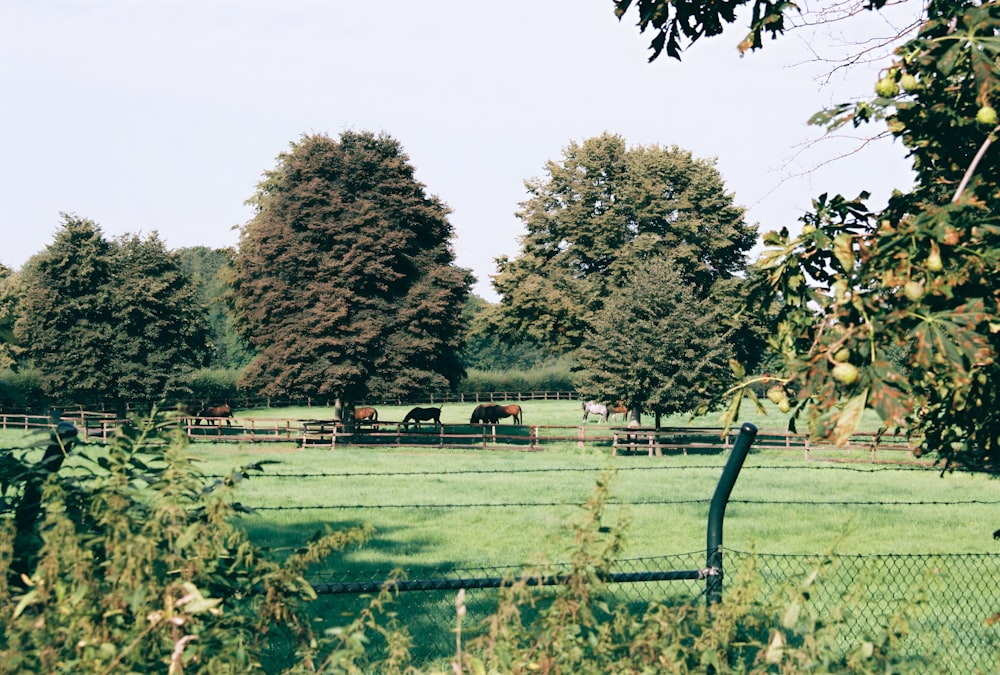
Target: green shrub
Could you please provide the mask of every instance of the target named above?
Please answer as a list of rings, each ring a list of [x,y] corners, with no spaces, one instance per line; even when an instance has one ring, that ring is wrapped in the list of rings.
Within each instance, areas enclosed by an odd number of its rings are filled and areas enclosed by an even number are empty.
[[[212,405],[228,402],[235,404],[242,396],[237,384],[240,373],[238,369],[218,368],[205,368],[196,370],[178,379],[175,383],[175,390],[168,396],[173,399]]]
[[[491,392],[532,392],[553,391],[566,392],[575,391],[569,364],[557,363],[536,368],[529,371],[511,370],[484,370],[470,369],[465,380],[459,385],[460,392],[468,393]]]
[[[283,667],[290,672],[320,666],[326,658],[348,665],[364,662],[364,656],[349,649],[370,629],[358,621],[333,635],[316,634],[303,608],[316,596],[303,576],[306,566],[338,549],[361,543],[371,534],[365,527],[318,536],[280,564],[267,558],[235,523],[238,510],[232,499],[234,486],[263,467],[246,467],[221,480],[208,480],[186,454],[186,437],[156,416],[127,427],[105,447],[73,445],[73,425],[61,425],[63,442],[50,441],[41,462],[37,447],[7,454],[0,465],[3,493],[0,527],[0,672],[221,672],[236,673],[263,672],[267,655],[284,654]]]
[[[39,410],[43,409],[46,405],[46,398],[42,388],[41,374],[36,368],[22,368],[17,370],[7,369],[0,371],[0,407]]]

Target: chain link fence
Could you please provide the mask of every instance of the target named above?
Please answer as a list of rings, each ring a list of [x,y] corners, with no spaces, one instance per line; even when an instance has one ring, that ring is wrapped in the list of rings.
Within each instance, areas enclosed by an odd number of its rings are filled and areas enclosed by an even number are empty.
[[[869,555],[859,556],[775,555],[725,551],[726,578],[724,591],[735,582],[737,569],[750,565],[761,584],[761,599],[776,603],[776,611],[791,600],[814,571],[819,573],[807,590],[810,608],[829,623],[839,616],[838,645],[845,653],[867,640],[874,640],[895,614],[906,618],[910,630],[900,645],[903,657],[934,657],[953,674],[995,673],[1000,665],[1000,624],[990,624],[1000,609],[1000,555]],[[524,567],[415,568],[400,576],[398,594],[387,608],[414,638],[413,656],[416,664],[445,663],[454,654],[456,617],[454,602],[458,588],[466,588],[467,615],[462,624],[466,635],[497,609],[499,581],[518,578]],[[706,559],[703,552],[668,556],[622,560],[609,569],[612,581],[607,588],[609,605],[623,605],[639,615],[653,600],[665,604],[704,603],[706,580],[698,578]],[[372,569],[349,577],[330,570],[309,575],[321,597],[314,605],[315,618],[325,626],[341,625],[368,603],[392,571]],[[566,565],[546,568],[555,577],[570,570]],[[544,583],[539,584],[538,594],[550,593]]]

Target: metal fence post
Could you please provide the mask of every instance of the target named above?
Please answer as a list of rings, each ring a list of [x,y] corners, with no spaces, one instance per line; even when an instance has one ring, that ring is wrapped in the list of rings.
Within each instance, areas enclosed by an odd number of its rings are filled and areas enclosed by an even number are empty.
[[[723,578],[722,551],[723,535],[723,521],[729,498],[750,447],[757,433],[757,427],[750,423],[743,423],[711,500],[707,529],[706,594],[706,604],[710,606],[721,601]]]

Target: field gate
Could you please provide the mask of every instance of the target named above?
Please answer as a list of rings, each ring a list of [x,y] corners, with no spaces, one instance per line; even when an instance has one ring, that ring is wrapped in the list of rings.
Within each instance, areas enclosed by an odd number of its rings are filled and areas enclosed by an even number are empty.
[[[704,568],[687,570],[606,573],[603,578],[610,583],[625,583],[688,580],[706,580],[706,604],[710,606],[721,601],[723,578],[723,564],[722,551],[724,514],[732,491],[750,447],[757,434],[756,425],[744,422],[733,446],[711,500],[707,528],[706,564]],[[433,591],[499,588],[511,582],[503,577],[475,577],[450,579],[396,579],[391,582],[394,589],[399,592],[414,591]],[[313,583],[316,594],[377,594],[389,581],[346,581],[326,583]],[[563,575],[552,575],[528,580],[529,585],[556,585],[566,582]]]

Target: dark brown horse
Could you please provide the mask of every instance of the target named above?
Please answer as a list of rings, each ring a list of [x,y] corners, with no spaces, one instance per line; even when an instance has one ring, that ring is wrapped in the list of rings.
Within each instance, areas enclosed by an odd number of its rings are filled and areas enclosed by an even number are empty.
[[[476,406],[470,418],[470,424],[497,424],[500,418],[500,406],[492,403],[484,403]]]
[[[477,406],[474,410],[470,418],[470,424],[496,424],[502,419],[508,417],[513,417],[513,424],[522,424],[522,407],[516,404],[501,405],[503,404],[485,403]]]
[[[354,409],[354,415],[355,421],[359,423],[365,421],[374,422],[378,422],[378,414],[376,409],[372,407],[359,407]]]
[[[404,429],[408,429],[411,421],[415,427],[419,429],[421,421],[431,421],[436,425],[441,426],[440,418],[441,408],[437,407],[415,407],[406,414],[403,420],[402,425]]]
[[[227,402],[218,406],[208,406],[204,407],[198,412],[195,424],[199,425],[202,418],[215,419],[217,424],[221,424],[220,419],[225,418],[227,426],[232,426],[232,409]]]

